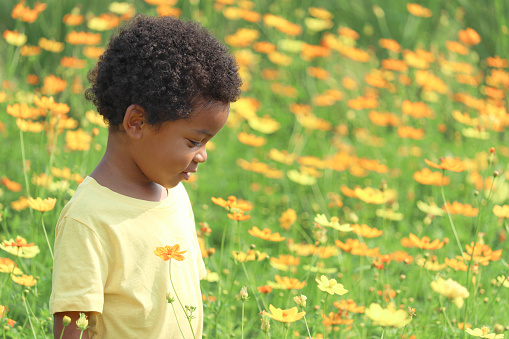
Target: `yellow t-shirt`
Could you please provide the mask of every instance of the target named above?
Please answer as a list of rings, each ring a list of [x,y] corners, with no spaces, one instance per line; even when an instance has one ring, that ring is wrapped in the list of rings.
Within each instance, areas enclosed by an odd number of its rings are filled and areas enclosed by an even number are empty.
[[[193,316],[192,325],[197,338],[202,337],[203,311],[199,280],[204,278],[206,271],[199,249],[191,205],[186,191],[182,183],[168,191],[168,197],[160,202],[152,202],[124,196],[98,184],[92,177],[86,177],[72,198],[62,211],[56,227],[52,293],[49,304],[51,313],[71,311],[94,312],[101,313],[89,318],[89,338],[182,338],[176,318],[186,338],[192,338],[190,327],[181,306],[175,298],[173,306],[166,301],[168,291],[175,295],[170,283],[169,270],[171,262],[171,278],[182,304],[196,307]],[[185,250],[184,261],[164,261],[153,253],[156,247],[179,244],[181,251]]]

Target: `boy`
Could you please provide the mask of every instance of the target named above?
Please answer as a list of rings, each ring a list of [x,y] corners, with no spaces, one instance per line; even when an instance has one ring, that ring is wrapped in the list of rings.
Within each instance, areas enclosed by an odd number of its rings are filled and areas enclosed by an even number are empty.
[[[64,338],[79,338],[81,331],[74,325],[81,311],[89,317],[89,327],[83,334],[83,338],[171,338],[184,336],[191,339],[192,333],[184,312],[176,301],[172,306],[166,300],[167,292],[173,292],[169,276],[169,268],[175,290],[183,305],[196,307],[192,324],[196,338],[202,336],[203,314],[199,281],[206,273],[197,241],[191,204],[181,181],[188,179],[207,158],[205,144],[225,125],[229,112],[229,103],[239,98],[241,84],[235,60],[221,43],[197,23],[187,22],[171,17],[150,17],[139,15],[127,23],[110,41],[106,50],[89,76],[92,87],[86,91],[86,98],[92,100],[109,125],[107,148],[102,159],[90,176],[86,177],[62,212],[56,228],[53,286],[49,309],[54,316],[54,336],[59,339],[63,329],[62,320],[65,315],[71,317],[71,324],[65,328]],[[186,259],[165,261],[154,254],[156,247],[179,245]]]

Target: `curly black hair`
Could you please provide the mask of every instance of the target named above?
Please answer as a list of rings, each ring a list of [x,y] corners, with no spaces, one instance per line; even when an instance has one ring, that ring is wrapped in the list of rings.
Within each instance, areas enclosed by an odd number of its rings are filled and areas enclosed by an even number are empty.
[[[241,93],[240,89],[242,82],[238,74],[238,67],[235,59],[221,42],[216,39],[209,31],[196,22],[181,20],[172,16],[156,17],[138,15],[125,23],[111,39],[105,51],[94,68],[89,72],[88,77],[91,87],[86,90],[85,97],[93,102],[111,128],[122,124],[126,110],[132,104],[140,105],[147,113],[147,122],[151,125],[159,125],[163,122],[189,118],[196,102],[221,102],[226,104],[236,101]]]

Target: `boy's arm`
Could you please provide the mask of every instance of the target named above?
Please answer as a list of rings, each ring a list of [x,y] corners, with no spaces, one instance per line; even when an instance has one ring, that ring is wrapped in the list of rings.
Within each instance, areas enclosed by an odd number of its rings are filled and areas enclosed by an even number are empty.
[[[79,318],[79,313],[84,313],[88,319],[92,312],[82,312],[75,311],[71,312],[60,312],[54,314],[54,339],[76,339],[80,338],[81,332],[77,327],[76,322]],[[63,327],[63,319],[65,315],[71,318],[71,321],[69,325],[65,327],[65,331],[61,338]],[[82,339],[89,339],[88,329],[83,331]]]

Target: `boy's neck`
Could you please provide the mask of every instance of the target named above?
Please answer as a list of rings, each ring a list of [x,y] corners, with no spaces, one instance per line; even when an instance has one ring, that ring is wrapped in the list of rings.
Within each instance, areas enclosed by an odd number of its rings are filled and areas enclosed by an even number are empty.
[[[135,163],[130,159],[128,147],[128,143],[122,140],[123,138],[122,132],[109,133],[106,151],[102,159],[90,175],[93,178],[101,185],[117,193],[134,198],[142,200],[155,201],[160,201],[166,198],[168,195],[167,189],[143,176],[139,176],[141,172]]]

